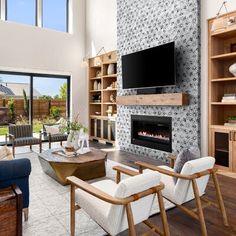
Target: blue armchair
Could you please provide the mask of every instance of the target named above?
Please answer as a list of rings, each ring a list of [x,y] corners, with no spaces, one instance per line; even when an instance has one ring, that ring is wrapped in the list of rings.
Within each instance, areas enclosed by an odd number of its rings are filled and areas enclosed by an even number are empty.
[[[8,187],[9,186],[13,184],[15,184],[19,187],[22,192],[23,196],[23,209],[25,220],[29,219],[28,218],[29,197],[29,176],[31,172],[31,164],[29,159],[13,159],[15,160],[1,161],[0,162],[0,188]]]

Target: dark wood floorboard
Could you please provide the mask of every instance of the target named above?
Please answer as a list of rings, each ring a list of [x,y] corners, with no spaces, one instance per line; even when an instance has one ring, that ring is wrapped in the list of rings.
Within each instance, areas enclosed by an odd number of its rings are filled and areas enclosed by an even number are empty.
[[[230,227],[224,227],[222,222],[221,215],[218,209],[213,207],[209,207],[204,210],[204,214],[206,222],[208,234],[210,236],[236,236],[236,179],[220,175],[218,177],[225,205],[229,221]],[[201,235],[200,226],[198,222],[175,208],[167,211],[167,215],[170,229],[171,236],[197,236]],[[134,162],[140,160],[150,163],[158,165],[163,164],[162,162],[146,157],[142,157],[129,153],[121,151],[108,152],[108,159],[130,166],[135,167]],[[212,181],[210,178],[206,191],[206,197],[215,201],[216,199]],[[148,228],[143,224],[136,225],[137,235],[141,235]],[[160,215],[158,214],[151,217],[151,221],[157,225],[161,225]],[[102,149],[111,148],[111,146],[104,145],[93,143],[90,145]],[[125,231],[121,233],[120,232],[119,236],[127,236],[129,231]],[[186,206],[194,206],[194,201],[192,201],[188,203],[187,202]],[[157,235],[155,234],[149,234],[152,235]]]

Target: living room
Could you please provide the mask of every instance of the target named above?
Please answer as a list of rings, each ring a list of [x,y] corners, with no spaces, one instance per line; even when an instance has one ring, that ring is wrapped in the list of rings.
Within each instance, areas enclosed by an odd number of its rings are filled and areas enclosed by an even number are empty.
[[[0,31],[1,37],[0,52],[0,171],[0,235],[133,235],[236,235],[236,195],[232,188],[236,184],[235,129],[235,93],[236,1],[197,1],[107,0],[0,0]]]

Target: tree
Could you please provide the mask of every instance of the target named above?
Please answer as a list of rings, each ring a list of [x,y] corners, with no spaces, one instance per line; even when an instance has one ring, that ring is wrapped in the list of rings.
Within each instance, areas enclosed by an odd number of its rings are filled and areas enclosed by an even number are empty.
[[[29,103],[27,97],[26,92],[23,88],[23,92],[24,104],[24,112],[26,117],[28,117],[29,113]]]
[[[47,100],[49,101],[53,99],[52,96],[48,95],[47,95],[40,96],[40,99]]]
[[[11,123],[12,121],[14,124],[15,120],[15,101],[12,97],[8,102],[8,106],[9,114],[11,119]]]
[[[66,99],[67,97],[67,83],[66,82],[60,87],[59,92],[59,97],[62,99]]]

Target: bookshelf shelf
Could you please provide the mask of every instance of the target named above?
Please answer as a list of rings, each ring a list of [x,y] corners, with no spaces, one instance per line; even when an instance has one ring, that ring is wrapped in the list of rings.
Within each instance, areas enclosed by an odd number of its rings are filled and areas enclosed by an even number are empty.
[[[209,118],[209,138],[208,145],[209,155],[215,157],[218,168],[225,170],[236,172],[236,126],[232,124],[232,117],[236,116],[236,78],[229,71],[229,67],[236,62],[236,52],[234,48],[236,44],[236,24],[229,26],[224,29],[219,30],[215,32],[211,32],[213,22],[216,18],[208,20],[208,42],[209,47],[208,52],[208,62],[209,100],[208,98],[209,106],[208,116]],[[220,16],[218,19],[226,22],[228,17],[236,17],[236,11],[228,14]]]
[[[113,146],[115,142],[115,131],[116,119],[113,117],[108,117],[107,110],[112,109],[113,114],[116,114],[117,107],[115,102],[109,102],[112,98],[116,99],[117,90],[116,86],[117,76],[116,72],[117,62],[117,55],[116,51],[111,51],[88,60],[88,78],[89,110],[89,131],[90,139],[94,139],[100,142],[105,143],[111,143]],[[108,74],[108,70],[109,64],[115,64],[115,70],[113,74]],[[94,89],[98,83],[100,83],[101,89]],[[100,103],[94,102],[92,101],[97,100],[102,101]],[[111,87],[110,89],[106,89],[107,87]],[[99,66],[96,65],[99,64]]]

